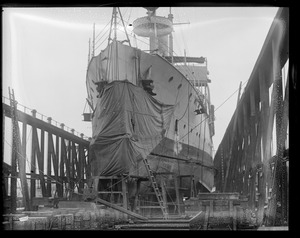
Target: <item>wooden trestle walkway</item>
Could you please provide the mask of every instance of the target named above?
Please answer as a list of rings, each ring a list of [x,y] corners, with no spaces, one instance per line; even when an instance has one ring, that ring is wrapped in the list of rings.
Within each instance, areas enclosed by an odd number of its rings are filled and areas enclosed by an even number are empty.
[[[5,139],[4,130],[3,131],[3,155],[4,157],[5,140],[11,148],[11,164],[6,164],[3,159],[3,164],[4,198],[4,208],[9,206],[9,211],[13,213],[16,211],[17,201],[17,178],[20,178],[23,201],[26,210],[32,210],[33,200],[36,196],[37,186],[41,188],[42,197],[51,197],[55,194],[58,198],[69,197],[73,195],[75,190],[78,193],[83,193],[84,185],[90,177],[89,158],[89,141],[84,139],[64,130],[62,123],[60,128],[51,124],[51,118],[48,118],[48,123],[36,117],[36,111],[32,110],[32,115],[27,114],[17,109],[15,98],[11,98],[11,106],[2,102],[3,114],[3,128],[10,125],[5,125],[6,118],[11,118],[12,130],[12,142]],[[28,153],[28,145],[31,145],[31,151]],[[10,197],[7,196],[7,190],[10,190]],[[52,184],[56,184],[54,190]],[[30,171],[25,169],[29,167]],[[21,130],[18,126],[21,125]]]
[[[290,82],[289,78],[290,74],[285,75],[285,66],[288,65],[289,53],[289,8],[280,8],[272,24],[256,63],[243,93],[228,127],[215,155],[214,164],[218,171],[215,181],[217,190],[221,192],[236,192],[248,196],[249,200],[249,207],[256,212],[258,225],[266,225],[270,226],[279,225],[286,225],[288,222],[288,199],[289,143],[288,139],[289,109],[289,86]]]

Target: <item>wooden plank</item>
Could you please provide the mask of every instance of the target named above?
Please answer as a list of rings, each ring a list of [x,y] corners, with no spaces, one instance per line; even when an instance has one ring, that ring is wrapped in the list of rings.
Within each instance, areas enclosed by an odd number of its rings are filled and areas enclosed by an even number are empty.
[[[148,218],[142,216],[126,209],[117,205],[111,203],[99,198],[98,199],[97,197],[96,202],[98,202],[112,208],[124,213],[141,220],[148,220]]]
[[[196,199],[190,198],[190,200],[235,200],[239,199],[239,193],[234,192],[232,193],[199,193]]]

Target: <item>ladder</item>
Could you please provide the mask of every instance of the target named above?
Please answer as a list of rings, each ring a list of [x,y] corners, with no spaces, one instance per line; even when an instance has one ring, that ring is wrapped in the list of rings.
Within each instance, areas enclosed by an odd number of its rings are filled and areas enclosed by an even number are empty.
[[[12,162],[12,168],[13,166],[16,174],[17,172],[17,166],[19,170],[19,174],[18,177],[20,178],[21,186],[25,208],[26,212],[31,210],[31,206],[29,198],[28,186],[27,182],[26,173],[26,152],[25,154],[22,148],[21,150],[21,143],[19,127],[17,115],[17,102],[15,99],[14,90],[11,91],[9,87],[9,95],[11,110],[12,127],[13,135],[13,139],[12,148],[14,151],[15,156],[14,157],[14,162]],[[24,144],[27,141],[23,141]]]
[[[164,219],[168,219],[168,213],[166,208],[164,204],[163,198],[158,187],[158,185],[152,171],[148,162],[147,158],[143,158],[143,161],[147,170],[152,186],[154,190],[160,206],[161,210],[162,210]]]

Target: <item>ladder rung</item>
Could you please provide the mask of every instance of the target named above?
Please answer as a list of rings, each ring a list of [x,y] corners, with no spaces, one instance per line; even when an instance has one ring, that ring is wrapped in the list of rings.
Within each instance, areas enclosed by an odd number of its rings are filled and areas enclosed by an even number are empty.
[[[145,165],[149,175],[152,185],[153,188],[159,203],[161,209],[165,218],[169,217],[168,216],[168,213],[164,205],[164,202],[161,194],[159,189],[152,171],[149,164],[148,163],[147,159],[143,159]]]

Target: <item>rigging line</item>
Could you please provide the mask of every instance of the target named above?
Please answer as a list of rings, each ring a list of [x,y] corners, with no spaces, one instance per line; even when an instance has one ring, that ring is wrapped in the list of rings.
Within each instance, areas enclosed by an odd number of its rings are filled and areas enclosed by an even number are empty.
[[[105,38],[104,39],[95,49],[95,50],[99,48],[108,38],[108,36]]]
[[[181,33],[182,41],[183,39],[185,49],[187,50],[186,44],[184,36],[183,31],[181,26],[179,26]],[[175,10],[177,13],[178,18],[179,22],[181,22],[181,18],[180,13],[179,11],[178,13],[176,7]]]
[[[104,28],[103,27],[100,33],[95,37],[96,40],[99,36],[109,24],[110,22],[109,20],[107,24]],[[102,36],[101,35],[101,37],[102,37]],[[95,44],[96,44],[96,43],[95,42]]]
[[[96,41],[95,45],[105,36],[110,29],[108,28],[104,34]]]
[[[222,105],[223,107],[223,103],[224,105],[233,95],[239,91],[239,86],[238,89],[231,94],[222,104],[218,106],[215,110],[216,112]],[[249,81],[249,79],[245,81],[242,85],[242,86]]]
[[[113,21],[114,15],[114,8],[113,10],[113,11],[112,15],[111,20],[110,24],[111,23],[109,30],[110,29],[108,41],[108,46],[111,39],[111,34]]]
[[[239,91],[239,87],[237,90],[232,93],[234,94],[232,94],[220,105],[215,109],[215,111],[217,110],[227,102],[235,93]],[[207,117],[202,120],[202,121],[192,128],[193,130],[197,127],[203,122],[208,119],[210,118],[208,117]],[[184,136],[179,139],[180,140],[184,138],[189,132],[188,133],[184,135]],[[248,83],[249,79],[245,81],[242,85],[244,85],[247,81]]]
[[[131,46],[131,45],[127,32],[123,19],[121,12],[118,6],[119,13],[123,24],[123,25],[126,35],[129,45]]]
[[[132,13],[132,8],[130,8],[129,16],[127,22],[128,24]],[[125,14],[124,13],[124,15],[125,15]],[[125,20],[125,22],[126,22],[126,21]]]
[[[106,64],[106,80],[109,81],[110,72],[111,60],[108,60]],[[108,50],[107,57],[110,58],[111,56],[111,51],[112,45],[108,45]],[[109,37],[110,39],[110,36]]]

